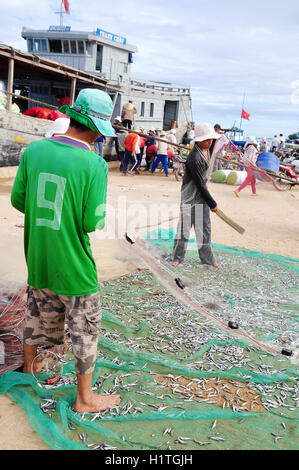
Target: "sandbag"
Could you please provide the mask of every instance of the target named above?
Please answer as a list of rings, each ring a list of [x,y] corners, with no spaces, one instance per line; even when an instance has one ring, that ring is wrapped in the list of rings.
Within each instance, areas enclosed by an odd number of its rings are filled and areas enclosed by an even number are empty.
[[[232,170],[215,170],[211,175],[211,181],[217,183],[225,183],[227,178],[227,177],[231,171]]]
[[[227,178],[226,181],[227,184],[234,185],[238,185],[242,184],[245,180],[247,175],[247,172],[245,171],[230,171],[230,173]]]

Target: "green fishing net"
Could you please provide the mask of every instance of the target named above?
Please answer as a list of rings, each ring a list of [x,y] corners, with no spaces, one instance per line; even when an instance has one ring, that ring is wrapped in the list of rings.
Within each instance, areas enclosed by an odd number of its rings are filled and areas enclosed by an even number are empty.
[[[32,376],[12,371],[4,373],[0,378],[0,393],[5,393],[27,412],[32,427],[51,449],[120,450],[209,450],[298,449],[298,368],[296,358],[268,353],[249,341],[240,341],[208,318],[184,304],[148,270],[143,270],[101,284],[102,304],[102,328],[98,344],[98,354],[93,377],[94,393],[118,393],[122,399],[120,406],[99,414],[77,414],[72,409],[76,394],[76,378],[71,348],[63,357],[63,375],[55,385],[41,387]],[[191,240],[185,263],[175,270],[170,269],[167,257],[171,252],[173,244],[173,231],[160,231],[145,235],[148,249],[166,272],[183,280],[189,293],[196,302],[214,315],[226,321],[233,319],[254,337],[280,349],[284,347],[296,350],[296,322],[298,318],[298,306],[296,302],[296,287],[298,283],[298,260],[239,249],[214,245],[215,254],[223,266],[222,270],[213,270],[199,266],[195,243]]]

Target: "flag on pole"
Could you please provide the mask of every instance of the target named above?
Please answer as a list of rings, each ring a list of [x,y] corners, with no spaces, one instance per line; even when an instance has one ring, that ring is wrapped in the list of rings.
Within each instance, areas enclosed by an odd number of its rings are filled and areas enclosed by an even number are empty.
[[[243,109],[242,110],[241,118],[244,119],[249,120],[250,114],[248,113]]]
[[[64,7],[66,13],[69,14],[70,14],[69,5],[69,1],[67,0],[62,0],[62,3]]]

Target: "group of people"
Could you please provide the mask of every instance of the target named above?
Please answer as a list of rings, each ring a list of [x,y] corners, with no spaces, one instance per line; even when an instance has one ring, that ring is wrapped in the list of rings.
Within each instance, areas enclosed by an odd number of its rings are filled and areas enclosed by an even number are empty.
[[[128,175],[133,176],[140,173],[142,160],[145,154],[146,170],[154,173],[160,161],[164,169],[166,178],[169,176],[168,161],[169,150],[173,156],[174,145],[172,145],[177,143],[176,138],[176,130],[172,128],[167,136],[166,132],[158,129],[146,131],[141,127],[131,126],[131,122],[128,119],[122,120],[121,116],[117,116],[114,121],[115,131],[115,136],[110,139],[110,144],[115,146],[116,153],[120,162],[120,170],[124,176]],[[94,142],[95,151],[101,156],[103,156],[103,147],[106,142],[105,136],[101,136]],[[116,128],[118,127],[127,127],[131,132]],[[156,138],[169,141],[164,143]],[[143,133],[143,136],[138,135]]]
[[[260,141],[258,145],[258,148],[259,152],[266,152],[270,151],[273,152],[278,151],[285,148],[286,140],[283,134],[280,134],[279,137],[275,134],[273,138],[270,145],[269,145],[267,137],[263,137]]]
[[[176,142],[176,130],[172,129],[167,137],[165,131],[153,130],[149,130],[146,137],[140,136],[134,132],[135,129],[126,135],[125,131],[121,131],[118,135],[119,154],[119,158],[121,162],[121,171],[124,176],[129,175],[139,174],[144,153],[144,149],[146,153],[145,159],[146,161],[146,170],[151,172],[151,174],[155,173],[157,166],[161,162],[164,169],[165,175],[167,178],[169,176],[168,161],[168,155],[170,150],[173,150],[173,146]],[[144,129],[141,128],[137,130],[146,136]]]
[[[24,215],[24,246],[28,272],[28,298],[24,332],[24,373],[31,373],[39,345],[64,345],[66,323],[72,344],[77,378],[77,393],[73,409],[79,413],[99,412],[118,406],[121,400],[119,395],[103,395],[94,393],[92,389],[92,376],[97,355],[97,347],[101,316],[101,309],[97,269],[91,249],[88,233],[104,227],[107,192],[108,166],[104,159],[93,151],[91,146],[99,137],[115,139],[116,135],[110,121],[114,105],[108,94],[98,89],[82,89],[74,105],[64,104],[59,110],[70,118],[68,130],[29,144],[22,156],[11,194],[11,204]],[[217,212],[217,204],[207,188],[207,175],[212,141],[220,138],[209,123],[203,123],[194,128],[194,145],[188,156],[181,191],[181,209],[171,262],[174,267],[183,262],[191,228],[195,227],[199,257],[202,264],[220,268],[211,250],[211,234],[210,211]],[[136,152],[137,135],[131,132],[126,136],[123,166],[125,173],[132,155]],[[158,146],[156,158],[165,158],[166,147]]]
[[[274,152],[285,148],[286,139],[285,138],[283,134],[280,134],[278,138],[275,134],[271,144],[271,152]]]

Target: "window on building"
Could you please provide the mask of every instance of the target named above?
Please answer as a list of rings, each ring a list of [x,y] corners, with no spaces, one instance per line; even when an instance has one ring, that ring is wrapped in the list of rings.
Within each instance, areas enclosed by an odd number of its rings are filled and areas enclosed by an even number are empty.
[[[64,40],[63,43],[63,47],[64,53],[68,53],[66,54],[70,53],[69,42],[68,40]]]
[[[96,70],[98,71],[102,71],[103,53],[103,46],[97,45],[97,49],[96,64]]]
[[[150,103],[150,117],[154,117],[154,103]]]
[[[71,53],[73,54],[77,54],[77,42],[73,40],[70,41],[71,49]]]
[[[47,41],[46,39],[42,39],[41,42],[41,51],[43,52],[47,52],[48,48],[47,45]]]
[[[78,53],[80,54],[84,54],[84,42],[82,41],[78,41]]]
[[[45,39],[35,39],[34,42],[34,51],[37,52],[46,52],[47,50],[47,43]]]
[[[49,40],[49,44],[50,52],[55,53],[62,53],[62,44],[61,40]]]
[[[123,71],[126,75],[128,72],[128,64],[124,63],[123,66]]]
[[[85,43],[86,49],[86,53],[91,56],[92,54],[92,46],[91,42],[87,42]]]
[[[27,44],[28,52],[33,52],[33,39],[27,39]]]
[[[141,102],[140,105],[140,116],[144,116],[145,108],[145,102]]]

